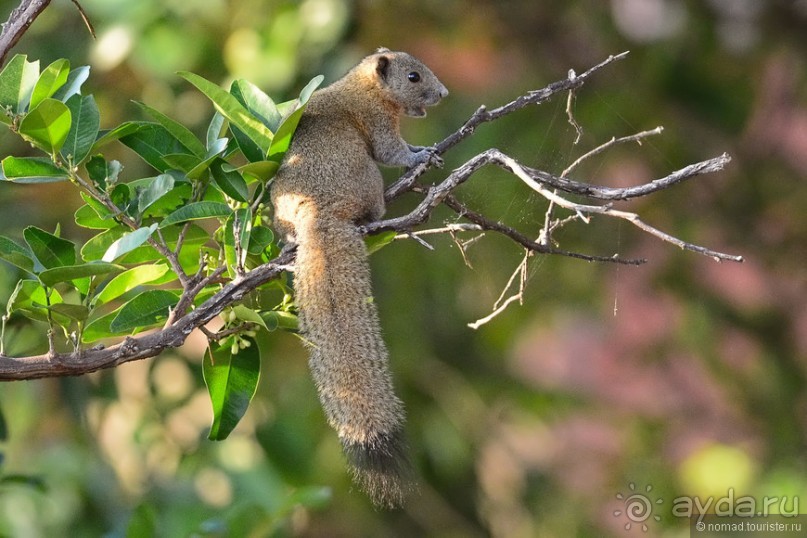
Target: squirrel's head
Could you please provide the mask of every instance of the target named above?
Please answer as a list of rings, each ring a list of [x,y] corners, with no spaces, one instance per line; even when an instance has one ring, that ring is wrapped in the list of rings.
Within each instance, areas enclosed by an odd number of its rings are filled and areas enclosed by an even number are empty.
[[[426,115],[426,107],[437,104],[441,99],[448,95],[448,91],[430,69],[414,57],[404,52],[395,52],[385,48],[380,48],[372,55],[365,59],[368,68],[372,68],[382,90],[390,92],[395,102],[402,106],[407,116],[421,117]]]

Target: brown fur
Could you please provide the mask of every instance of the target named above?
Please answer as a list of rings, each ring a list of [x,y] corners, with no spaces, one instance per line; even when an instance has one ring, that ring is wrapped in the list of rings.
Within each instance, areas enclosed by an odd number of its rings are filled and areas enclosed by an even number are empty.
[[[398,507],[412,486],[403,433],[404,415],[403,404],[394,394],[387,356],[372,295],[368,253],[355,224],[379,219],[385,213],[382,177],[376,163],[410,167],[434,157],[428,149],[408,146],[399,133],[399,119],[402,114],[421,116],[449,92],[425,65],[406,53],[380,49],[332,85],[314,93],[298,127],[286,159],[275,177],[271,193],[275,211],[275,226],[288,240],[296,242],[295,296],[300,312],[300,327],[310,346],[310,366],[327,419],[338,433],[358,485],[365,490],[377,506]]]

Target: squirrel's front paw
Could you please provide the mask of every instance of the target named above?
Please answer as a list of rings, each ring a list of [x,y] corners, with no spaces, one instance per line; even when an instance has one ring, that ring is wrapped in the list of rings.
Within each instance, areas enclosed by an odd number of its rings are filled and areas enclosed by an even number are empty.
[[[437,153],[436,148],[432,147],[411,147],[415,152],[414,156],[417,164],[425,163],[440,168],[443,166],[444,162],[442,158]]]

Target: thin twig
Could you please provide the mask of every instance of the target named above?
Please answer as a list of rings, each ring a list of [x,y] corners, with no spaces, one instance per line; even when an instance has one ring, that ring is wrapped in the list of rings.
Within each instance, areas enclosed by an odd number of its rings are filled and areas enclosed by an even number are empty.
[[[546,198],[553,201],[558,205],[582,215],[589,214],[599,214],[623,219],[628,221],[645,231],[665,241],[673,244],[681,248],[711,257],[717,261],[725,260],[739,262],[743,262],[743,257],[719,252],[678,239],[643,222],[637,214],[628,212],[615,210],[608,205],[604,206],[597,206],[573,203],[563,198],[546,189],[542,184],[536,181],[512,158],[504,156],[502,160],[503,164],[510,169],[513,173],[534,190]]]
[[[650,136],[661,134],[664,129],[660,126],[654,129],[640,132],[632,135],[617,138],[613,137],[608,141],[598,146],[582,155],[573,162],[561,173],[561,177],[565,178],[572,171],[584,161],[618,144],[629,142],[636,142],[641,145],[642,140]]]

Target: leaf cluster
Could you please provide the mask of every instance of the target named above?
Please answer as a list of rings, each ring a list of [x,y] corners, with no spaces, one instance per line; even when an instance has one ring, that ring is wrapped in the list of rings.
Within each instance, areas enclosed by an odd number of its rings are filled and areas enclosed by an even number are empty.
[[[6,324],[22,318],[47,324],[51,356],[66,346],[77,354],[87,346],[102,347],[107,339],[124,337],[171,324],[221,289],[225,282],[276,257],[279,250],[265,210],[268,200],[267,184],[277,171],[310,97],[323,78],[313,78],[296,99],[278,104],[248,80],[235,80],[228,91],[192,72],[179,74],[210,99],[215,109],[203,141],[178,121],[143,103],[136,103],[149,120],[132,120],[102,131],[99,109],[93,96],[80,91],[89,74],[88,65],[71,69],[68,59],[57,60],[40,72],[39,63],[17,54],[0,73],[0,121],[35,148],[39,156],[7,156],[0,161],[0,181],[25,185],[70,180],[79,190],[84,203],[75,211],[75,223],[96,234],[80,245],[62,236],[59,229],[50,231],[31,226],[24,229],[21,242],[0,236],[0,259],[16,267],[22,275],[6,305],[0,329],[0,356],[5,355]],[[203,366],[215,412],[210,439],[225,439],[243,415],[255,391],[260,373],[260,351],[254,339],[257,330],[296,329],[296,320],[288,288],[274,280],[262,287],[278,296],[278,302],[268,308],[249,297],[222,314],[224,326],[218,334],[209,333],[210,349]],[[123,179],[121,163],[104,157],[103,149],[112,143],[122,143],[147,163],[154,173],[149,177]]]

